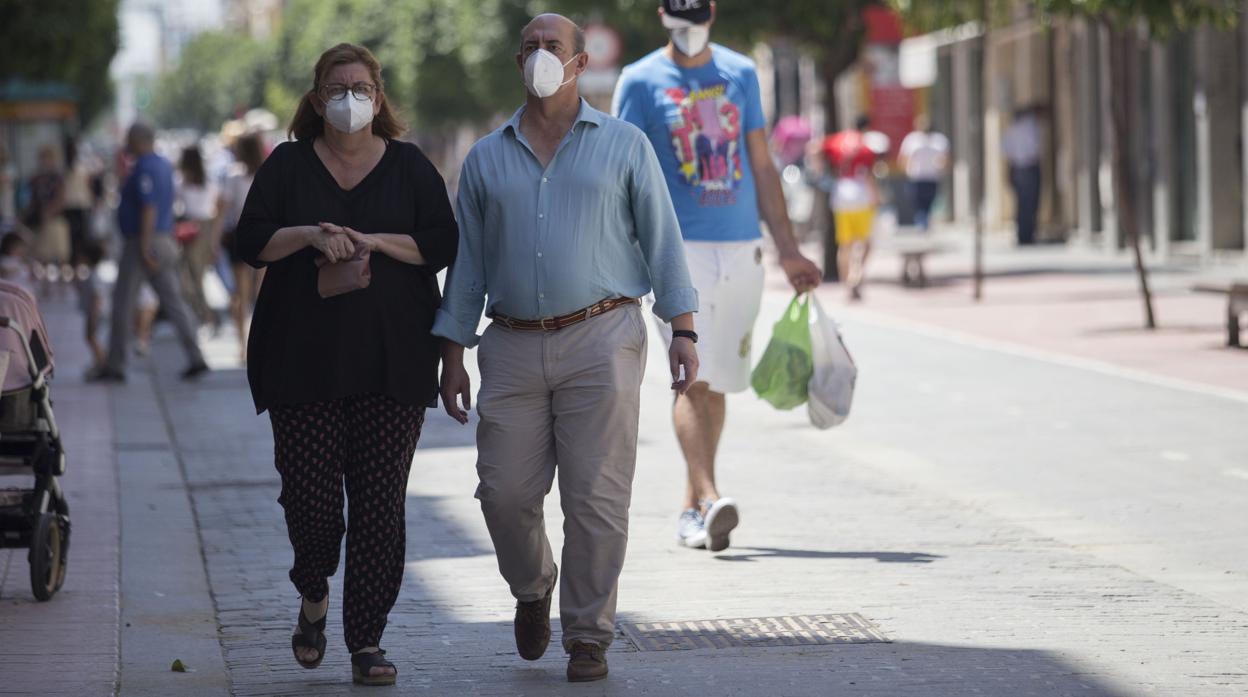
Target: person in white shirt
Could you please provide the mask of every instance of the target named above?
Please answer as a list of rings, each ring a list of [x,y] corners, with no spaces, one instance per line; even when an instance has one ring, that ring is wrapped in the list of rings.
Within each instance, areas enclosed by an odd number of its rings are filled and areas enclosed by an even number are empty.
[[[919,231],[926,232],[930,225],[930,212],[939,189],[940,181],[947,170],[950,144],[946,136],[933,130],[927,115],[921,115],[915,119],[915,129],[903,139],[899,153],[899,164],[903,169],[909,182],[909,189],[914,209],[914,222]]]
[[[179,166],[176,209],[181,211],[175,232],[182,247],[182,274],[183,294],[200,323],[217,323],[216,314],[208,305],[204,291],[203,280],[205,271],[215,260],[214,222],[218,214],[217,204],[219,195],[216,183],[207,176],[202,155],[197,145],[192,145],[182,150]]]
[[[1024,107],[1016,111],[1012,122],[1003,135],[1002,148],[1009,167],[1009,178],[1016,195],[1017,240],[1019,245],[1030,245],[1035,243],[1036,222],[1041,190],[1042,137],[1035,107]]]

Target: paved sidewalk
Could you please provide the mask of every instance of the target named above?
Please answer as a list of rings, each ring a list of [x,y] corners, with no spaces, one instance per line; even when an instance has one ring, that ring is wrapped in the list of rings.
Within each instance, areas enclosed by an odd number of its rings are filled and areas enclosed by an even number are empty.
[[[681,466],[665,409],[669,399],[657,346],[652,346],[631,528],[632,540],[621,592],[621,620],[651,622],[856,612],[875,623],[893,643],[803,647],[642,651],[621,637],[611,648],[611,681],[593,686],[568,686],[557,650],[533,665],[515,658],[510,636],[511,599],[499,577],[475,500],[472,431],[432,413],[409,486],[408,574],[384,641],[401,672],[402,692],[454,695],[576,694],[885,695],[1232,695],[1248,690],[1248,617],[1241,603],[1246,569],[1237,562],[1222,600],[1211,599],[1208,579],[1191,576],[1200,593],[1122,565],[1110,552],[1086,544],[1096,528],[1067,528],[1069,541],[1050,534],[1045,526],[1062,519],[1049,496],[1072,503],[1082,485],[1064,465],[1050,483],[1005,467],[1034,500],[1031,510],[998,492],[996,502],[1013,502],[1013,513],[974,493],[983,485],[949,467],[947,476],[931,474],[947,456],[965,459],[969,435],[973,451],[1000,455],[1049,442],[1054,449],[1041,462],[1080,446],[1106,473],[1140,467],[1117,443],[1117,417],[1095,414],[1105,399],[1127,398],[1152,411],[1154,401],[1182,397],[1184,407],[1208,420],[1197,437],[1248,415],[1248,407],[1117,379],[852,323],[850,330],[865,373],[854,421],[842,431],[815,433],[799,413],[776,413],[747,395],[733,400],[723,466],[723,489],[742,498],[745,523],[731,550],[718,556],[677,548],[672,540]],[[276,499],[267,420],[251,416],[241,371],[221,371],[194,388],[176,383],[177,356],[162,352],[157,381],[194,504],[234,695],[341,694],[349,689],[349,671],[336,610],[331,615],[329,656],[319,671],[303,671],[292,662],[287,637],[298,601],[285,576],[291,557]],[[1066,417],[1079,424],[1064,445],[1001,421],[981,424],[960,437],[914,420],[944,395],[926,396],[912,378],[937,361],[967,381],[964,398],[990,413],[1001,408],[987,394],[1032,394],[1038,384],[1063,386]],[[1202,525],[1220,531],[1194,553],[1204,562],[1230,551],[1245,531],[1233,512],[1244,499],[1242,488],[1208,500],[1205,519],[1190,509],[1173,514],[1189,524],[1165,541],[1196,535]],[[769,294],[761,324],[778,314],[785,297]],[[547,504],[551,534],[559,544],[557,494]],[[1238,434],[1209,456],[1219,458],[1248,443]],[[1128,487],[1125,504],[1150,500],[1140,487]],[[1089,497],[1114,483],[1091,480]],[[1172,475],[1147,469],[1151,485]],[[968,483],[962,492],[945,485],[962,477]],[[898,362],[925,354],[909,368]],[[991,456],[974,462],[991,470]]]
[[[883,696],[1242,695],[1248,688],[1248,563],[1240,551],[1247,535],[1248,471],[1240,478],[1248,403],[947,340],[852,314],[844,331],[862,371],[853,418],[828,433],[812,430],[802,411],[776,412],[749,395],[732,397],[720,470],[721,489],[742,501],[743,524],[730,549],[718,555],[678,548],[673,539],[683,468],[667,414],[670,401],[660,348],[651,340],[627,562],[621,584],[620,621],[654,623],[858,612],[891,642],[812,646],[644,650],[622,635],[610,649],[611,678],[602,684],[568,685],[557,647],[535,664],[516,658],[510,634],[511,600],[500,577],[475,499],[473,432],[432,411],[409,481],[407,576],[383,643],[400,669],[399,695],[874,695]],[[247,695],[378,694],[352,685],[339,617],[341,579],[331,580],[330,651],[320,670],[304,671],[290,658],[289,637],[299,602],[286,577],[291,557],[279,506],[268,422],[251,409],[244,373],[228,364],[228,336],[208,345],[220,369],[194,386],[177,381],[181,355],[167,336],[126,387],[111,389],[113,437],[118,455],[103,457],[96,478],[111,478],[110,464],[122,462],[121,527],[152,534],[122,539],[127,623],[122,629],[120,694]],[[65,660],[116,664],[117,645],[64,638],[45,614],[10,615],[12,579],[0,597],[1,631],[44,638]],[[57,415],[80,431],[109,412],[103,390],[60,383]],[[61,664],[13,657],[7,638],[0,656],[0,692],[46,693],[31,667]],[[84,527],[116,545],[117,519],[75,511],[75,561]],[[764,338],[788,297],[779,289],[767,294],[757,333]],[[74,689],[82,673],[55,676],[54,687],[68,694],[112,694],[112,689]],[[556,490],[547,500],[548,527],[557,546],[561,521]],[[172,659],[183,658],[191,673],[169,672]],[[75,599],[67,592],[38,611]]]
[[[55,414],[61,429],[67,458],[67,471],[61,482],[71,508],[71,547],[65,584],[49,603],[36,602],[31,592],[27,549],[0,550],[0,694],[114,695],[118,679],[119,551],[118,489],[113,456],[113,428],[107,388],[84,385],[81,376],[87,353],[81,341],[81,319],[67,304],[53,302],[43,309],[58,367],[51,387]],[[0,487],[31,488],[32,477],[0,477]]]
[[[1149,264],[1158,329],[1146,331],[1137,274],[1128,255],[1113,257],[1075,247],[1047,246],[1019,249],[994,237],[987,246],[982,301],[971,299],[969,232],[945,231],[939,238],[949,251],[931,256],[927,263],[931,286],[921,289],[902,287],[898,281],[901,262],[887,239],[881,241],[871,260],[864,302],[842,310],[866,321],[884,322],[913,329],[924,327],[1120,367],[1168,378],[1248,393],[1248,351],[1227,348],[1225,324],[1226,297],[1192,292],[1193,283],[1211,278],[1246,278],[1248,270],[1231,266],[1202,269],[1173,264],[1167,266]],[[838,305],[845,303],[841,292],[830,294]],[[778,289],[779,274],[773,274],[770,279]]]

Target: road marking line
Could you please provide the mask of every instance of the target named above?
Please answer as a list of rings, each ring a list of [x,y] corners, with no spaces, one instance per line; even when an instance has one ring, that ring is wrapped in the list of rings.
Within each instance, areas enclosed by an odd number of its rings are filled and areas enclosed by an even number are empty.
[[[1033,348],[1003,340],[987,338],[961,331],[948,329],[919,321],[886,316],[870,310],[841,308],[840,315],[878,327],[909,332],[977,349],[993,351],[1080,369],[1168,388],[1198,393],[1248,404],[1248,392],[1227,388],[1222,388],[1190,380],[1159,375],[1139,369],[1125,367],[1094,359]]]

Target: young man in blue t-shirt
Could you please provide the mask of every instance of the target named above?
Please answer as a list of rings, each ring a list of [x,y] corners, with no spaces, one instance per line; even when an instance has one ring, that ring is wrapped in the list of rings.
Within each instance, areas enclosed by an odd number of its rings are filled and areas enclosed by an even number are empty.
[[[682,230],[690,274],[700,297],[696,325],[700,334],[698,382],[674,402],[673,419],[689,473],[685,505],[678,526],[678,540],[688,547],[724,550],[740,517],[734,500],[718,495],[713,468],[725,417],[725,393],[741,392],[749,387],[751,340],[763,289],[760,212],[777,246],[782,267],[796,292],[812,290],[822,278],[818,266],[800,254],[793,235],[779,179],[768,149],[759,86],[753,62],[744,56],[708,41],[716,4],[710,0],[664,0],[658,15],[670,35],[669,43],[624,69],[615,93],[613,112],[641,128],[648,136],[661,163]]]

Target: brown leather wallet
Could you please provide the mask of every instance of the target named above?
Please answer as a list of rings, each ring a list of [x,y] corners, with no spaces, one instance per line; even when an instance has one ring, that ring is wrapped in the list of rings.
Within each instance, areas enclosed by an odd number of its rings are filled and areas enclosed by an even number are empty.
[[[619,297],[603,300],[588,307],[568,314],[536,320],[524,320],[512,318],[496,313],[491,316],[493,320],[511,329],[522,330],[532,330],[555,331],[578,323],[626,305],[640,303],[638,298]]]

